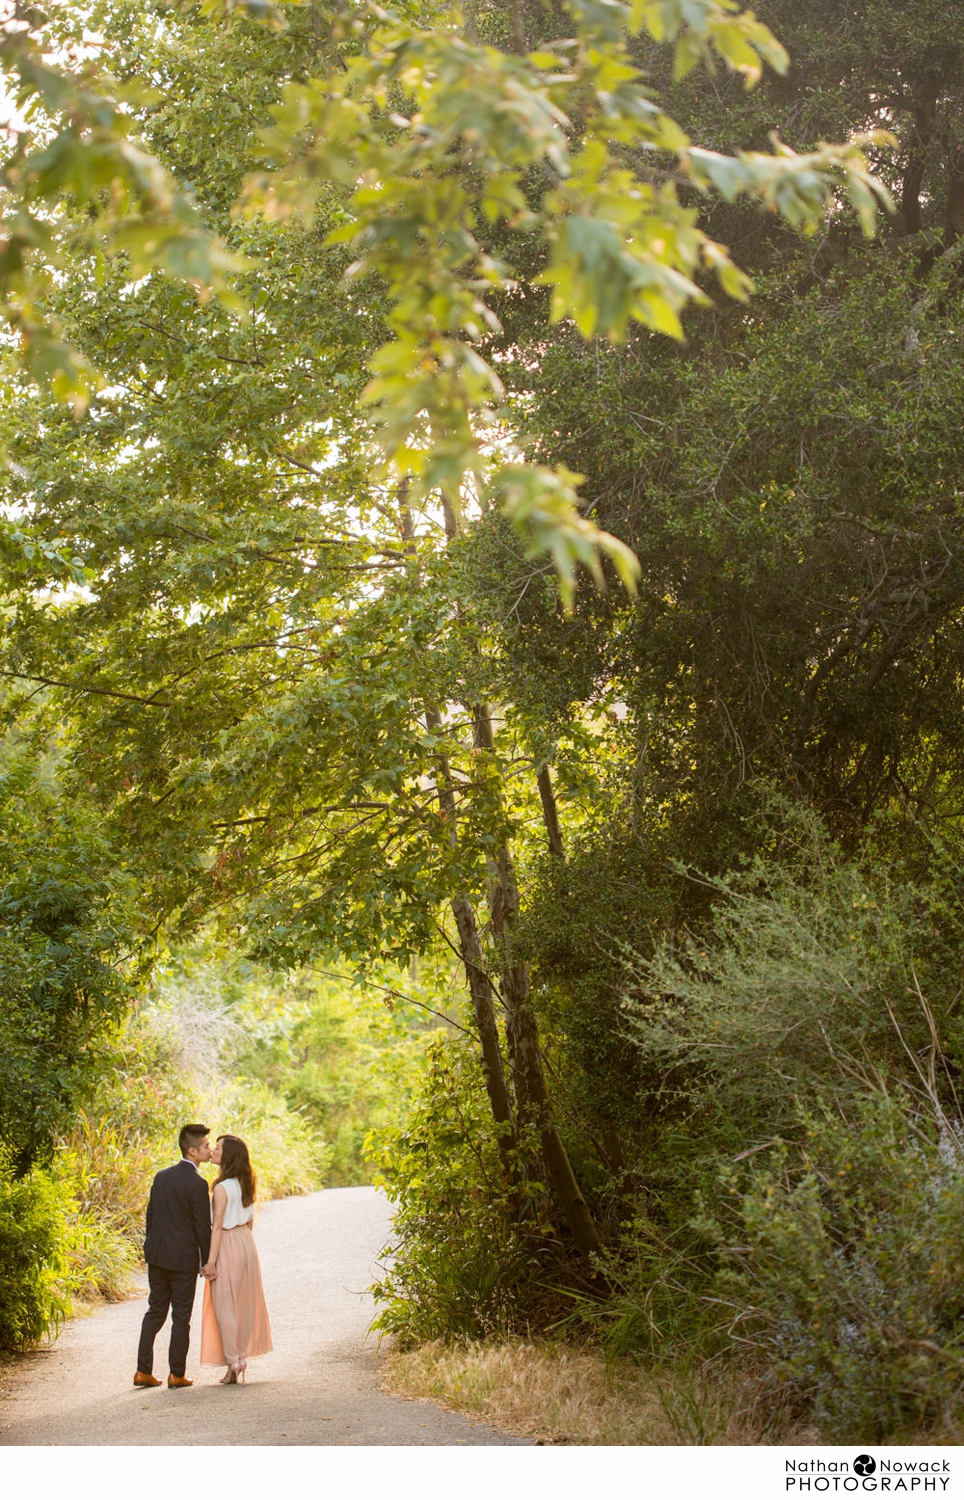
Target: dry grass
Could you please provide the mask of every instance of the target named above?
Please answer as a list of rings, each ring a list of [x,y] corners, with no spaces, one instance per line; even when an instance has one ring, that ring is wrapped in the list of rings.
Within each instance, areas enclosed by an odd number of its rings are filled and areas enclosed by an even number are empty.
[[[791,1414],[764,1407],[757,1382],[734,1374],[668,1370],[656,1375],[625,1363],[609,1369],[601,1357],[558,1345],[537,1345],[521,1342],[451,1346],[436,1341],[409,1352],[391,1351],[385,1387],[400,1396],[429,1398],[445,1407],[488,1420],[509,1431],[549,1444],[606,1445],[742,1445],[792,1442],[805,1444],[820,1441],[817,1432],[794,1421]]]

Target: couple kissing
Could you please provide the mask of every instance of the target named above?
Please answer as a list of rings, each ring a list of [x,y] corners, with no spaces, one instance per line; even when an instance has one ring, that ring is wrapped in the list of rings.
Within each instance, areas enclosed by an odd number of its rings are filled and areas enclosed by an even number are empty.
[[[144,1256],[148,1268],[149,1300],[141,1328],[134,1387],[155,1387],[163,1383],[153,1375],[153,1350],[156,1337],[171,1312],[168,1387],[179,1388],[193,1385],[186,1372],[190,1327],[198,1276],[204,1277],[200,1364],[227,1367],[220,1384],[243,1383],[248,1359],[270,1352],[273,1346],[261,1278],[260,1262],[252,1231],[256,1181],[245,1142],[235,1135],[221,1135],[212,1149],[207,1125],[188,1123],[179,1131],[180,1162],[158,1172],[153,1181],[147,1208]],[[209,1161],[220,1167],[211,1198],[199,1166]]]

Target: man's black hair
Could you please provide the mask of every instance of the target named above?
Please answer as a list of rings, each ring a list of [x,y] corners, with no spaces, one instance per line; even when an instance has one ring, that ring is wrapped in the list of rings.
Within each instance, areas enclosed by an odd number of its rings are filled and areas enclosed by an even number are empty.
[[[186,1156],[189,1149],[198,1146],[203,1139],[209,1134],[209,1127],[203,1124],[193,1123],[182,1127],[179,1134],[178,1143],[182,1157]]]

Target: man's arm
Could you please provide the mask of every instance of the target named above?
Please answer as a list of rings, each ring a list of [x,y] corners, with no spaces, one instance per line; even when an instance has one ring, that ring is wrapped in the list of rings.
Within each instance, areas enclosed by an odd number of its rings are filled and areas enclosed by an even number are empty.
[[[198,1179],[193,1191],[191,1202],[200,1257],[200,1266],[204,1266],[209,1258],[211,1235],[210,1207],[207,1186],[203,1178],[198,1173]]]

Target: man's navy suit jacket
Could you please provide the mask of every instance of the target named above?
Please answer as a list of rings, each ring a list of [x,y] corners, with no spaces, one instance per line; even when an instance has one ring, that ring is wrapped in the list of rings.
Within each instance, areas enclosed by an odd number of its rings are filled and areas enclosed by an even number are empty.
[[[208,1259],[211,1239],[211,1219],[207,1184],[190,1161],[183,1157],[180,1162],[159,1172],[153,1180],[147,1210],[144,1256],[147,1263],[172,1271],[197,1273]]]

